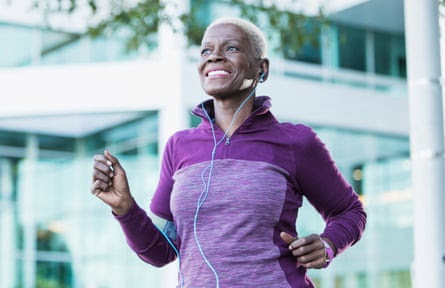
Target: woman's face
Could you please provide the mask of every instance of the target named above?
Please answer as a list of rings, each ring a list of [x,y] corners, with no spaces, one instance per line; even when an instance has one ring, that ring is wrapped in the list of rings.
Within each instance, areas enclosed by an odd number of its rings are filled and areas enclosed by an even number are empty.
[[[260,70],[259,59],[255,58],[253,47],[244,32],[236,26],[231,24],[221,24],[211,27],[204,36],[201,47],[201,58],[198,67],[198,71],[202,87],[207,94],[216,98],[227,98],[245,94],[245,89],[250,87],[251,83],[257,79]]]

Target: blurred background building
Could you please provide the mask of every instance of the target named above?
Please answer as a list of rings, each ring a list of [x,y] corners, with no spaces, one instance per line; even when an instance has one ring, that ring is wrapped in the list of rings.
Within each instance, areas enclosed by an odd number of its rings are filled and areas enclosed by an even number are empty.
[[[156,46],[127,53],[120,35],[102,36],[94,39],[73,29],[50,29],[34,25],[27,16],[33,14],[25,8],[18,17],[12,15],[20,1],[0,4],[0,269],[0,287],[175,287],[177,264],[160,269],[143,264],[128,248],[119,227],[108,208],[90,194],[92,156],[107,149],[119,155],[129,175],[132,191],[140,205],[147,209],[158,175],[160,156],[167,137],[175,130],[195,125],[200,121],[190,114],[191,109],[206,97],[201,90],[196,71],[199,49],[193,45],[186,49],[177,45],[179,36],[161,28]],[[329,148],[340,169],[352,184],[364,203],[369,216],[367,229],[361,242],[338,257],[329,269],[309,272],[318,286],[324,288],[411,288],[410,271],[413,255],[413,219],[408,136],[408,108],[403,8],[403,0],[369,0],[365,1],[336,1],[348,3],[331,9],[327,15],[330,24],[319,32],[320,45],[305,44],[301,50],[282,54],[270,49],[271,79],[258,88],[258,94],[271,95],[274,112],[280,120],[308,124],[314,128]],[[233,15],[229,1],[189,1],[205,24],[217,17]],[[307,202],[297,222],[301,234],[320,232],[324,224]],[[288,29],[311,29],[309,26]]]

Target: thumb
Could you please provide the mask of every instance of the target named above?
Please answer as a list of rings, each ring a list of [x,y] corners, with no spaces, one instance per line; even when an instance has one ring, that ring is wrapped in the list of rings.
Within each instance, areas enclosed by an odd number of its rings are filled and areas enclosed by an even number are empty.
[[[124,170],[120,164],[119,160],[114,156],[107,150],[105,150],[104,153],[105,158],[108,160],[107,163],[109,164],[111,163],[113,169],[115,173],[115,174],[121,172],[121,173],[125,171]],[[109,160],[110,163],[108,163]]]
[[[281,232],[280,235],[281,239],[287,243],[288,244],[289,244],[295,240],[297,239],[297,238],[288,233],[284,232]]]

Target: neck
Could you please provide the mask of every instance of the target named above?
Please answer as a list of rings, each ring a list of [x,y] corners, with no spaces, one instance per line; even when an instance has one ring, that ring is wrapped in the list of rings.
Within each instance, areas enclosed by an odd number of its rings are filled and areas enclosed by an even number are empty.
[[[234,131],[238,129],[241,124],[249,117],[253,109],[253,105],[255,96],[255,89],[251,89],[245,97],[235,98],[218,99],[214,99],[215,122],[225,133],[227,137],[231,137]]]

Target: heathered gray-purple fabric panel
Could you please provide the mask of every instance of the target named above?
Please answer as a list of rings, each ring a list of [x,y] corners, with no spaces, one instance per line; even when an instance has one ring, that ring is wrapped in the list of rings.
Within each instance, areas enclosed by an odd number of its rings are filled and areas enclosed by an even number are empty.
[[[278,167],[266,163],[231,159],[215,160],[208,195],[198,214],[197,221],[197,235],[204,254],[217,272],[221,287],[246,287],[250,286],[271,287],[289,287],[278,260],[280,255],[279,247],[274,243],[275,228],[279,221],[283,206],[285,201],[286,181],[287,172]],[[202,162],[176,171],[174,178],[175,184],[172,192],[170,204],[181,241],[181,268],[185,281],[185,287],[214,287],[215,277],[201,256],[197,246],[193,231],[195,214],[197,202],[203,189],[203,180],[208,181],[208,172],[202,180],[201,173],[210,163]]]

